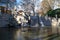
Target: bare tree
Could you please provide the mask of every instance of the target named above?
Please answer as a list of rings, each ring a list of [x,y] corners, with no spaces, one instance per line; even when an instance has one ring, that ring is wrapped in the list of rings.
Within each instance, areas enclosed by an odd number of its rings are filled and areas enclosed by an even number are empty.
[[[24,10],[24,11],[29,12],[33,11],[33,12],[35,16],[35,6],[34,2],[36,1],[33,0],[22,0],[21,3],[21,5]]]

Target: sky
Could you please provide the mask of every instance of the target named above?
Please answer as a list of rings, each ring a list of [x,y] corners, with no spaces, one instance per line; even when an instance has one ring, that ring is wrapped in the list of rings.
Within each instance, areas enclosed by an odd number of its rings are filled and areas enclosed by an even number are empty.
[[[18,3],[23,0],[17,0],[17,4]],[[38,0],[36,1],[41,2],[43,0]]]
[[[18,4],[21,0],[16,0]]]

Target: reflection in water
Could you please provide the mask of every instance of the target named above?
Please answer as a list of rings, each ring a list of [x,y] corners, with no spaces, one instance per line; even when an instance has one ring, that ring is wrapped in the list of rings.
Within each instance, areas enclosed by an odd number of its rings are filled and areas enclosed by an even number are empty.
[[[30,30],[32,31],[25,30],[27,31],[23,31],[20,29],[19,28],[16,32],[15,36],[15,40],[42,40],[42,38],[40,37],[43,37],[39,34],[39,30],[33,29]]]
[[[38,30],[39,29],[33,28],[29,31],[27,30],[23,31],[22,29],[12,28],[8,29],[10,28],[0,28],[0,40],[47,40],[52,38],[57,37],[55,34],[51,36],[47,37],[48,35],[52,33],[50,28],[45,29],[47,28],[45,27],[46,28],[42,28]],[[26,27],[25,29],[27,29]],[[53,36],[55,37],[52,37]]]
[[[21,33],[21,29],[18,29],[16,32],[15,36],[15,40],[23,40],[23,37]]]

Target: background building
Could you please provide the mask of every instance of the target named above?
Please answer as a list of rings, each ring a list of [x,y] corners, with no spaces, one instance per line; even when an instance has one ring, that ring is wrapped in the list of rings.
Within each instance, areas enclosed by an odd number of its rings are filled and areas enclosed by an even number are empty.
[[[0,0],[0,12],[4,11],[5,9],[6,11],[9,10],[13,9],[16,2],[16,0]]]

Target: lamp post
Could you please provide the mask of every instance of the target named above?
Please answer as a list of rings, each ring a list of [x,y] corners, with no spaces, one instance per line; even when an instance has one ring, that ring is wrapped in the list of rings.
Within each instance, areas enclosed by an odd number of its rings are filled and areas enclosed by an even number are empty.
[[[55,17],[56,15],[57,25],[57,35],[59,35],[58,26],[59,26],[58,23],[58,15],[56,13]]]

